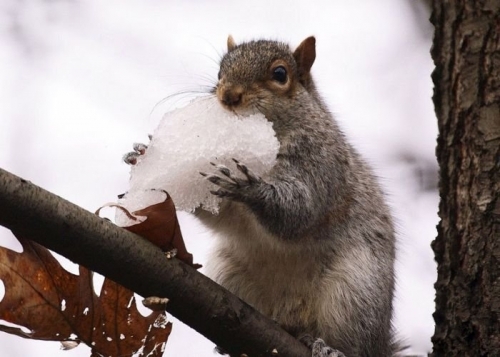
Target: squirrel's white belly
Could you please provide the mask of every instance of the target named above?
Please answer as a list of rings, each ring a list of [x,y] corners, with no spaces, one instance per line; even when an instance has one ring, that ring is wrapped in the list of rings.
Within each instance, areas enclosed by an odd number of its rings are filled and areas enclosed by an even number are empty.
[[[246,207],[236,203],[231,203],[221,208],[220,214],[212,219],[206,216],[199,217],[212,228],[218,237],[217,246],[213,255],[207,265],[209,275],[217,282],[264,314],[274,319],[284,326],[308,326],[314,318],[319,308],[317,289],[320,285],[321,273],[318,269],[319,265],[309,261],[314,255],[309,254],[301,247],[273,236],[262,227],[251,213],[247,211]]]

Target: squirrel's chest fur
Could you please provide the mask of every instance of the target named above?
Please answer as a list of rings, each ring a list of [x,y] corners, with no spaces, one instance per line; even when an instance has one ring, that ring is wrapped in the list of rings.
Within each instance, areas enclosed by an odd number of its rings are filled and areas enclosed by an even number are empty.
[[[316,254],[311,254],[301,246],[275,238],[260,225],[246,207],[241,204],[233,202],[224,202],[219,215],[210,217],[202,214],[200,218],[217,232],[218,237],[216,250],[208,264],[209,275],[213,277],[216,281],[266,315],[276,320],[283,326],[307,325],[316,314],[319,297],[312,293],[321,279],[321,266],[314,261]]]

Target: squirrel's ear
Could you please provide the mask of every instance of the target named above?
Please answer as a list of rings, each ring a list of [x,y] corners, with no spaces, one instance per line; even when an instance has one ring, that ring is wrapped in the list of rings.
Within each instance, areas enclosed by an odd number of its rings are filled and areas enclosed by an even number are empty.
[[[227,46],[228,52],[231,51],[237,46],[236,43],[231,35],[229,35],[227,41]]]
[[[315,52],[315,38],[312,36],[307,38],[298,46],[293,55],[297,64],[298,68],[299,76],[303,77],[302,76],[309,73],[312,66],[315,60],[316,53]]]

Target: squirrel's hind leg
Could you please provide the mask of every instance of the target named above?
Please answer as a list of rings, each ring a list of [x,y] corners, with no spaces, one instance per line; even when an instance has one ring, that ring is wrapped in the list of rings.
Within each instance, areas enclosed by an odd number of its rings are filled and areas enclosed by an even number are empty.
[[[306,345],[306,346],[312,350],[312,357],[346,357],[344,353],[332,348],[325,343],[321,338],[314,339],[311,335],[305,335],[300,337],[300,341]]]
[[[317,339],[313,342],[312,349],[312,357],[346,357],[343,353],[326,345],[324,341],[321,339]]]

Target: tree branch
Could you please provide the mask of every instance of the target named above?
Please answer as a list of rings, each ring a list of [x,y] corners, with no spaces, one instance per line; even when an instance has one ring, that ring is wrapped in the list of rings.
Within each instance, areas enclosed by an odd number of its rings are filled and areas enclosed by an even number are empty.
[[[166,259],[161,250],[146,240],[103,219],[39,187],[0,168],[0,224],[74,261],[115,281],[142,296],[160,296],[169,298],[167,311],[232,354],[245,353],[250,356],[270,356],[273,349],[278,351],[280,357],[302,357],[310,356],[311,352],[297,340],[283,330],[274,322],[256,311],[247,304],[208,278],[176,259]]]

